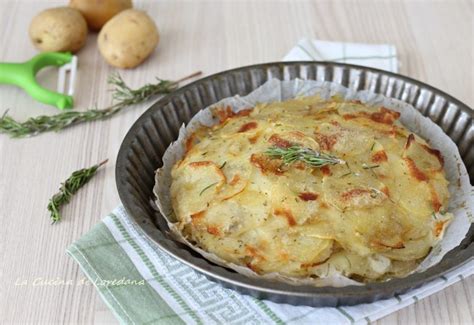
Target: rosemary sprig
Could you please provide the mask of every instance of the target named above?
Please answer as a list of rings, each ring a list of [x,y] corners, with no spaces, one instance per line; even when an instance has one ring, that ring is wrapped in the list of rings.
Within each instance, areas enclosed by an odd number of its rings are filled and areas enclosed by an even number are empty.
[[[364,169],[372,169],[380,167],[380,165],[369,165],[363,164],[362,167]]]
[[[344,164],[346,162],[334,156],[313,150],[309,148],[305,148],[300,146],[295,145],[287,148],[283,148],[275,146],[268,148],[265,154],[273,158],[277,158],[282,159],[284,164],[290,164],[297,161],[301,161],[313,167],[321,167],[327,165]]]
[[[140,103],[145,101],[156,95],[169,93],[178,88],[180,82],[194,77],[202,73],[197,72],[184,78],[174,81],[165,80],[157,78],[157,82],[152,84],[147,84],[137,89],[131,89],[118,74],[111,75],[108,80],[108,84],[113,85],[112,94],[115,103],[104,109],[91,109],[84,111],[68,111],[49,116],[45,115],[30,118],[23,122],[19,122],[7,115],[8,109],[0,118],[0,133],[4,133],[13,138],[19,138],[38,135],[38,134],[51,131],[59,131],[71,126],[82,123],[105,119],[116,114],[126,107]]]
[[[102,162],[89,168],[80,169],[72,173],[72,175],[63,183],[62,183],[58,193],[57,193],[51,198],[47,207],[51,214],[52,224],[61,220],[61,216],[60,211],[61,207],[69,202],[73,195],[95,175],[98,169],[109,160],[106,160]]]
[[[202,189],[200,193],[199,194],[200,197],[205,191],[214,186],[217,184],[218,184],[218,182],[214,182],[216,183],[213,183],[209,185]]]

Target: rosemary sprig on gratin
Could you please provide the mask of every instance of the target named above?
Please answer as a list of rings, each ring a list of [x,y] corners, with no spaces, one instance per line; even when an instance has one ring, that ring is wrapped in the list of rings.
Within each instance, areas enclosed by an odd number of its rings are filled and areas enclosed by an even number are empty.
[[[53,115],[44,115],[30,118],[23,122],[17,121],[7,114],[8,110],[0,118],[0,133],[4,133],[13,138],[19,138],[38,135],[38,134],[51,131],[60,131],[68,127],[82,123],[105,119],[116,114],[126,107],[141,103],[156,95],[167,94],[177,89],[180,82],[199,75],[202,72],[198,72],[176,81],[165,80],[157,78],[157,82],[152,84],[147,84],[137,89],[133,89],[128,86],[118,74],[111,75],[108,80],[108,84],[113,86],[112,92],[112,96],[116,103],[104,109],[97,109],[95,108],[83,111],[68,111]]]
[[[286,148],[275,146],[268,148],[265,153],[269,156],[273,158],[277,158],[282,159],[284,164],[291,164],[297,161],[301,161],[313,167],[322,167],[328,165],[344,164],[344,161],[334,156],[325,153],[319,152],[309,148],[305,148],[297,145],[293,145],[293,146]]]
[[[214,182],[216,183],[213,183],[209,185],[202,189],[200,193],[199,194],[200,197],[204,192],[217,184],[218,184],[218,182]]]
[[[365,169],[372,169],[380,167],[380,165],[372,165],[362,164],[362,168]]]
[[[61,220],[61,216],[60,211],[61,207],[69,202],[73,195],[95,175],[98,169],[109,160],[106,160],[102,162],[89,168],[80,169],[72,173],[72,175],[63,183],[62,183],[58,193],[57,193],[51,198],[47,207],[51,214],[52,224]]]

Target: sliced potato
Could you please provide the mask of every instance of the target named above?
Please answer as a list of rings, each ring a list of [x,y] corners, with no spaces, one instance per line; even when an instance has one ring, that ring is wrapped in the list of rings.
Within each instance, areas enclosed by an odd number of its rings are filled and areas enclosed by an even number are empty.
[[[317,98],[300,98],[289,101],[258,104],[251,113],[238,115],[226,110],[221,123],[194,133],[198,139],[175,169],[179,170],[193,161],[210,160],[221,170],[225,180],[202,200],[208,207],[203,213],[184,222],[194,221],[192,235],[197,245],[229,261],[248,267],[258,273],[278,272],[290,277],[309,277],[342,274],[364,282],[379,281],[395,276],[403,276],[412,271],[442,237],[449,221],[444,213],[449,197],[447,183],[438,154],[421,139],[415,137],[411,146],[406,145],[410,133],[397,121],[398,113],[382,108],[334,100],[323,101]],[[302,156],[275,157],[268,154],[270,146],[278,146],[282,151],[294,145],[333,155],[347,163],[314,167]],[[192,178],[188,169],[184,174],[173,174],[173,207],[182,210],[181,221],[192,212],[204,207],[189,205],[189,199],[178,193],[180,185]],[[202,174],[207,181],[217,177],[215,167]],[[189,193],[184,185],[181,192]]]
[[[175,212],[180,220],[191,218],[194,215],[206,210],[212,201],[217,197],[222,186],[226,183],[226,179],[220,168],[214,163],[210,161],[194,161],[173,170],[173,176],[177,180],[172,185],[171,190],[171,194],[175,201],[180,203],[173,206],[180,206]]]

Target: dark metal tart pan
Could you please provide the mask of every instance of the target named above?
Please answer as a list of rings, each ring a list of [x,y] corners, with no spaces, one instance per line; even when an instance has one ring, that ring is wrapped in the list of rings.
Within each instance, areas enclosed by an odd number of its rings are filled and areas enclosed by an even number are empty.
[[[470,176],[471,185],[474,179],[474,114],[472,109],[453,97],[429,85],[401,75],[366,67],[328,62],[277,62],[244,67],[218,73],[191,83],[156,102],[132,125],[121,146],[116,163],[116,181],[121,201],[130,215],[143,230],[146,235],[164,251],[212,280],[242,293],[273,301],[298,305],[323,306],[352,305],[391,297],[422,285],[469,261],[474,256],[474,225],[460,245],[446,255],[440,263],[423,272],[381,283],[373,283],[362,286],[332,287],[317,287],[306,285],[296,285],[250,278],[208,261],[187,247],[173,240],[168,233],[168,228],[159,212],[155,211],[150,203],[153,199],[154,171],[162,165],[162,155],[171,142],[177,138],[179,127],[190,120],[196,112],[224,98],[236,95],[245,95],[272,78],[287,80],[296,78],[333,81],[355,90],[368,90],[409,103],[440,126],[457,145]]]

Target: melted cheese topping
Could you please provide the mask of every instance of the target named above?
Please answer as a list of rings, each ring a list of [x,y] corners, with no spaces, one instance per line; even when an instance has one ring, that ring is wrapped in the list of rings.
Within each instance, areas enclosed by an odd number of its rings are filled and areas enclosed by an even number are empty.
[[[257,105],[254,109],[233,113],[229,108],[216,110],[221,123],[211,128],[202,128],[187,139],[185,157],[173,167],[171,192],[173,208],[185,236],[193,243],[227,261],[246,266],[260,274],[274,272],[293,277],[324,276],[337,272],[359,280],[367,281],[405,275],[414,269],[441,237],[450,217],[450,213],[444,213],[449,200],[448,183],[444,175],[442,155],[419,137],[411,133],[398,122],[399,113],[383,108],[369,107],[358,102],[345,102],[334,98],[326,102],[314,96],[277,103]],[[270,146],[286,147],[296,145],[331,154],[348,163],[315,168],[300,161],[286,166],[280,159],[270,158],[265,152]]]

